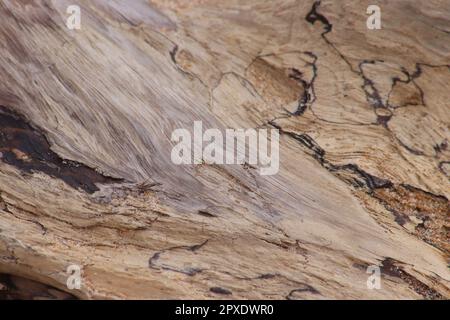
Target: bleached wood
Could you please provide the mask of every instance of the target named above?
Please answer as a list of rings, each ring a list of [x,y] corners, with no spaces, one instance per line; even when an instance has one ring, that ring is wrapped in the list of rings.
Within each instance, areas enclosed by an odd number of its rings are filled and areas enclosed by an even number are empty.
[[[450,179],[450,1],[379,1],[382,12],[382,30],[367,30],[366,1],[321,1],[164,1],[4,0],[0,2],[0,115],[3,119],[0,170],[0,272],[28,278],[84,298],[200,298],[273,299],[450,298],[449,247]],[[280,132],[280,173],[263,177],[252,167],[221,165],[175,166],[170,160],[172,130],[183,127],[190,128],[197,119],[213,128],[278,128]],[[66,268],[73,263],[83,267],[82,289],[68,291]],[[79,4],[82,12],[81,30],[68,30],[65,25],[67,5]],[[382,264],[382,290],[368,290],[366,267]],[[52,160],[42,158],[23,146],[23,139],[43,148]],[[13,136],[22,131],[26,136]]]

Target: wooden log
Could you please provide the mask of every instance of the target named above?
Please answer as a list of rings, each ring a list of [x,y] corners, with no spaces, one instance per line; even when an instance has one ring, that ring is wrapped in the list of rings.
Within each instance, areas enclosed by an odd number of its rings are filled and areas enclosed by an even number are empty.
[[[450,183],[450,21],[448,0],[420,1],[378,1],[382,13],[380,30],[367,29],[367,1],[351,0],[346,6],[337,1],[216,1],[212,0],[172,1],[3,0],[0,4],[0,269],[0,297],[4,298],[165,299],[169,298],[300,299],[342,298],[347,299],[448,299],[450,295],[449,249]],[[195,121],[201,121],[204,129],[279,129],[279,173],[262,176],[256,165],[205,164],[177,165],[171,161],[173,131],[179,128],[192,129]],[[69,5],[80,6],[81,29],[69,29],[66,23]],[[369,289],[370,266],[380,267],[381,289]],[[69,266],[80,266],[80,287],[70,288]]]

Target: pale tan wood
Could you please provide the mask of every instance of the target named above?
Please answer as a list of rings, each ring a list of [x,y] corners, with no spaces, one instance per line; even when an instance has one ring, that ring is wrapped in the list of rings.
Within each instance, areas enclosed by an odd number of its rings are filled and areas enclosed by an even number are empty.
[[[450,184],[450,30],[449,1],[378,1],[382,11],[382,30],[367,30],[366,1],[245,1],[152,1],[5,0],[0,5],[0,114],[11,123],[18,121],[24,131],[45,147],[45,138],[53,156],[79,164],[74,174],[94,182],[81,186],[67,180],[67,163],[39,161],[20,148],[21,140],[8,140],[0,162],[0,271],[52,286],[81,298],[155,298],[322,299],[450,298],[449,246]],[[172,130],[182,127],[191,128],[195,120],[215,128],[278,128],[280,132],[280,172],[273,176],[262,176],[249,166],[223,165],[175,166],[170,160]],[[82,289],[68,291],[66,268],[73,263],[83,267]],[[366,267],[373,264],[383,266],[382,290],[368,290]],[[66,7],[78,3],[82,13],[82,30],[66,29]],[[4,126],[0,132],[18,132],[10,128]],[[18,163],[7,162],[10,153]]]

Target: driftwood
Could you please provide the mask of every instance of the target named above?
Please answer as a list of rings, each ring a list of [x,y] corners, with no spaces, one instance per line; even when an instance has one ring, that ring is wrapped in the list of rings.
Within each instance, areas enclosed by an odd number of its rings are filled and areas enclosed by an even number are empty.
[[[450,1],[380,1],[382,27],[378,30],[367,29],[367,1],[209,1],[156,1],[1,0],[0,5],[0,269],[0,298],[34,297],[65,298],[233,298],[272,299],[449,298],[450,131]],[[177,128],[191,128],[195,120],[211,128],[278,128],[280,133],[280,169],[277,175],[261,176],[253,165],[176,165],[171,162],[171,133]],[[66,7],[75,4],[81,8],[81,29],[68,29]],[[368,267],[374,265],[381,268],[381,289],[367,289]],[[81,267],[81,286],[72,290],[67,287],[70,265]]]

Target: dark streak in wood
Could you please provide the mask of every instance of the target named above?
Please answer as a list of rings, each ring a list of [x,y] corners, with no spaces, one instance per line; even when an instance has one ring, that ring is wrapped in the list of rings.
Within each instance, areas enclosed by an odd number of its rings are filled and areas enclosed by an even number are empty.
[[[38,129],[32,126],[24,117],[4,106],[0,106],[0,146],[1,160],[6,163],[15,167],[26,173],[37,172],[42,172],[48,175],[62,180],[75,189],[81,189],[91,194],[99,190],[95,183],[116,183],[121,182],[124,180],[105,176],[90,168],[80,163],[60,158],[56,153],[51,150],[50,145],[43,133]]]

